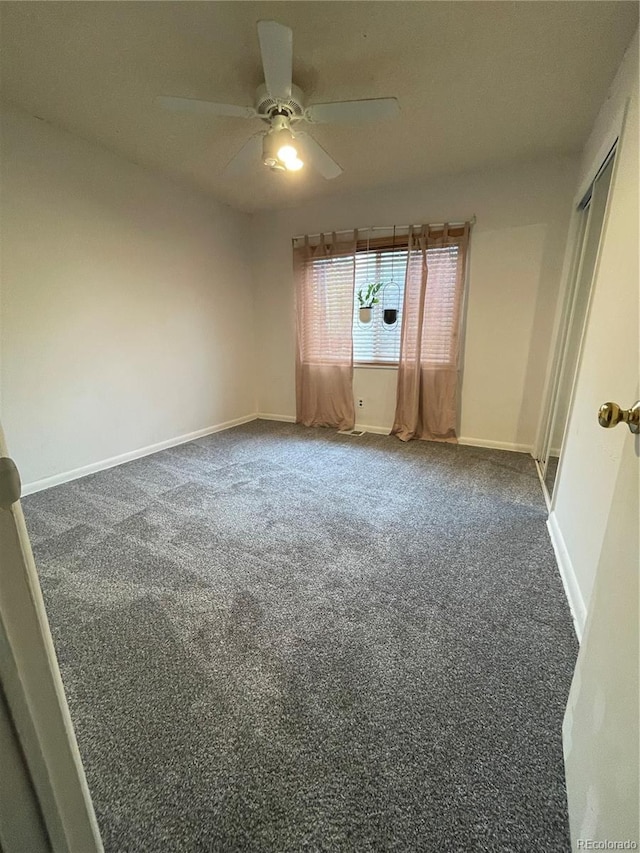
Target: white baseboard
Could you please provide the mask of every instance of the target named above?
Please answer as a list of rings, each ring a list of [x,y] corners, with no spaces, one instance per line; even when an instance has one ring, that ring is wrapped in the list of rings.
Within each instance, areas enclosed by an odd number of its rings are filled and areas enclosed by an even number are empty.
[[[392,427],[382,427],[357,423],[356,423],[354,428],[357,430],[362,431],[369,433],[384,435],[389,435]]]
[[[458,439],[458,444],[516,452],[532,453],[532,445],[519,444],[466,437],[462,437]],[[375,434],[385,435],[389,435],[391,431],[391,427],[386,427],[363,424],[356,421],[355,429]],[[295,416],[270,413],[259,413],[255,416],[259,419],[292,423],[296,422]]]
[[[275,413],[258,413],[256,418],[272,421],[277,421],[291,423],[295,423],[296,419],[295,416],[274,414]],[[390,432],[390,428],[356,423],[353,429],[376,434],[388,435]]]
[[[531,454],[532,450],[532,445],[526,444],[520,444],[468,437],[458,437],[458,444],[485,448],[502,450],[514,452],[522,452]]]
[[[21,495],[28,495],[67,482],[75,480],[96,472],[114,467],[123,463],[147,456],[165,449],[192,441],[199,438],[255,420],[257,416],[255,413],[234,419],[135,450],[75,469],[22,485]]]
[[[586,607],[579,587],[575,571],[571,561],[567,547],[557,522],[555,514],[551,512],[547,521],[547,525],[565,592],[569,605],[578,641],[581,642],[587,613]]]
[[[265,420],[292,423],[296,422],[295,416],[288,415],[284,415],[269,413],[257,413],[256,418]]]
[[[22,494],[27,495],[107,469],[184,443],[258,419],[291,423],[295,423],[295,416],[272,413],[254,413],[173,438],[75,469],[22,485]],[[458,439],[459,444],[520,452],[531,452],[531,446],[505,443],[464,437]],[[356,423],[355,429],[375,434],[386,435],[390,434],[390,428]]]
[[[533,448],[529,445],[522,445],[471,438],[463,437],[458,439],[458,444],[487,448],[505,450],[516,452],[525,452],[530,453]],[[386,435],[390,435],[392,426],[385,427],[363,424],[356,422],[355,429],[376,434]]]

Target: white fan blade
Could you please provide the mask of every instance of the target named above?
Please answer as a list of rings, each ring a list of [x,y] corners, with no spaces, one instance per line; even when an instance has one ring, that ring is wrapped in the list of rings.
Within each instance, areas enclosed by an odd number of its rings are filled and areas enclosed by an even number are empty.
[[[273,21],[259,21],[257,27],[266,86],[268,93],[275,99],[285,101],[290,99],[292,82],[292,29]]]
[[[310,164],[326,179],[332,179],[337,177],[344,171],[330,156],[315,139],[308,134],[303,132],[299,132],[295,134],[295,139],[301,141],[302,155],[302,160],[306,163]]]
[[[223,174],[232,177],[241,175],[262,162],[262,141],[264,134],[260,132],[251,137],[240,149],[223,169]]]
[[[399,106],[396,98],[383,98],[381,99],[368,99],[320,104],[309,106],[305,111],[305,120],[314,123],[358,123],[385,119],[397,115],[399,111]]]
[[[244,118],[252,118],[257,114],[252,107],[245,107],[234,105],[211,102],[189,98],[161,96],[156,98],[155,101],[160,107],[174,111],[221,116]]]

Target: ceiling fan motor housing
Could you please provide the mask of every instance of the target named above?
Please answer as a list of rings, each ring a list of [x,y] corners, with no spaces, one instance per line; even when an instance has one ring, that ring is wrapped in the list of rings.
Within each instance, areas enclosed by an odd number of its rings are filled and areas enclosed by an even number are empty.
[[[304,97],[302,92],[296,85],[292,84],[290,98],[286,100],[275,99],[268,93],[265,83],[257,88],[256,97],[255,108],[259,117],[265,120],[270,121],[273,116],[279,114],[285,115],[290,119],[302,118],[304,114]]]

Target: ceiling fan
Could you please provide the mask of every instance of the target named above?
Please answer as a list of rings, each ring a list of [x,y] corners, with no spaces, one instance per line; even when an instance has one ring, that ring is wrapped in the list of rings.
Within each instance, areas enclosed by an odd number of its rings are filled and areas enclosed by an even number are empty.
[[[273,171],[298,171],[307,161],[326,179],[336,178],[343,170],[309,133],[299,129],[299,123],[353,123],[384,119],[396,115],[399,110],[397,99],[393,97],[306,105],[304,94],[292,81],[292,29],[273,21],[259,21],[257,25],[265,81],[257,90],[254,108],[179,97],[158,97],[155,102],[167,109],[208,115],[260,119],[269,125],[268,129],[254,134],[225,167],[225,174],[238,175],[250,168],[261,156],[263,164]]]

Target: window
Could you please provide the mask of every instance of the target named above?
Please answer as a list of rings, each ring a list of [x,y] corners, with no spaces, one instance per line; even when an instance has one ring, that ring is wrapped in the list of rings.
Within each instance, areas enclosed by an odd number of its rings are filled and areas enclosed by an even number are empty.
[[[408,252],[406,235],[394,240],[389,237],[359,241],[355,254],[349,241],[327,244],[326,248],[316,247],[307,254],[298,249],[295,258],[304,281],[299,298],[299,340],[301,359],[305,363],[328,364],[350,361],[352,344],[354,365],[395,366],[399,362],[403,320],[405,280],[409,263],[412,281],[421,279],[422,257],[420,251]],[[462,257],[459,243],[454,240],[440,245],[436,242],[427,249],[428,281],[423,304],[423,321],[420,362],[442,367],[456,363],[457,336],[454,329],[459,313],[458,268]],[[379,281],[381,285],[369,324],[360,319],[358,292]],[[386,324],[382,320],[389,310],[398,312],[394,323]]]
[[[408,249],[387,247],[368,251],[359,247],[356,256],[353,333],[354,364],[395,365],[399,362],[402,323],[404,286]],[[425,309],[425,320],[422,349],[422,362],[441,365],[451,364],[455,358],[451,331],[455,318],[456,281],[459,249],[458,244],[427,249],[429,280]],[[378,305],[374,307],[372,322],[366,325],[360,321],[357,293],[361,288],[365,291],[371,282],[382,282]],[[383,312],[386,307],[398,309],[397,321],[392,328],[383,324]]]
[[[408,249],[392,249],[365,250],[356,253],[353,324],[353,353],[354,363],[367,364],[397,364],[399,359],[402,317],[402,305]],[[368,284],[382,281],[382,287],[378,295],[379,304],[375,306],[370,324],[365,324],[360,321],[359,305],[357,294],[360,289],[366,292]],[[397,309],[398,313],[394,326],[388,326],[383,323],[383,310],[388,307]]]

